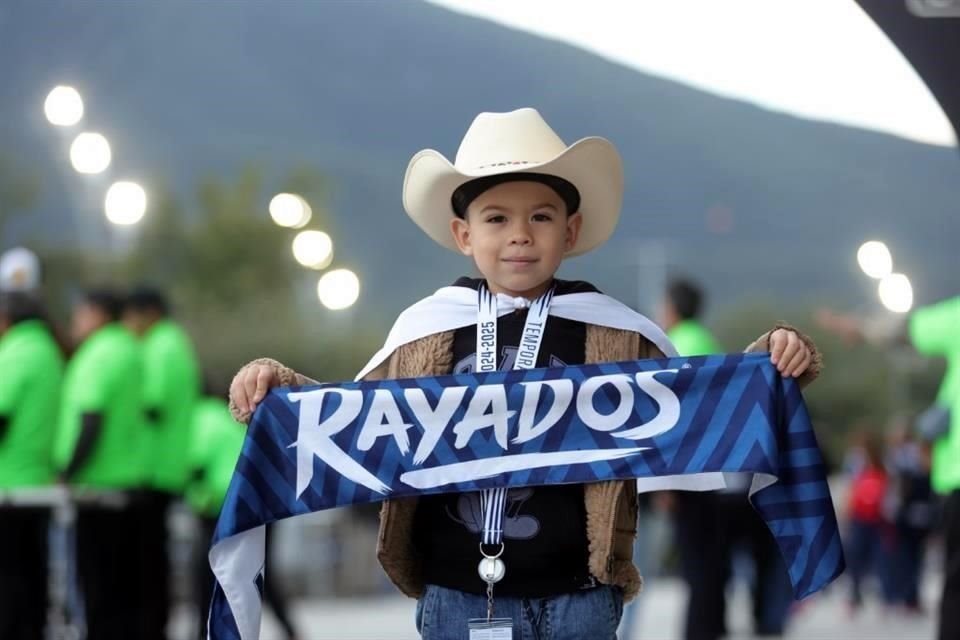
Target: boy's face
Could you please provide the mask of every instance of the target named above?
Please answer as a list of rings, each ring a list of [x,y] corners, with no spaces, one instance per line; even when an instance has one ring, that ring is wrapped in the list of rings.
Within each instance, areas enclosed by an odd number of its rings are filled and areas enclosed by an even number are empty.
[[[492,292],[534,299],[547,289],[566,252],[575,246],[582,222],[581,214],[567,215],[565,203],[551,188],[538,182],[504,182],[484,192],[469,205],[465,219],[453,218],[450,229],[461,252],[472,257]]]

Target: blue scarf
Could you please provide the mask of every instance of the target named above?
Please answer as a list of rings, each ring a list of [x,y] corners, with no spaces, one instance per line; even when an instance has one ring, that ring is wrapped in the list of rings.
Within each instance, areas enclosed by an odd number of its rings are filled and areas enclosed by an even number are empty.
[[[740,354],[582,365],[572,367],[322,385],[273,390],[261,404],[252,420],[215,533],[209,559],[217,579],[209,625],[212,640],[258,638],[264,557],[264,524],[280,519],[335,507],[431,493],[478,491],[485,488],[592,482],[714,472],[739,472],[752,474],[751,502],[771,530],[784,557],[797,599],[821,589],[843,571],[844,561],[824,463],[796,381],[781,378],[766,354]]]

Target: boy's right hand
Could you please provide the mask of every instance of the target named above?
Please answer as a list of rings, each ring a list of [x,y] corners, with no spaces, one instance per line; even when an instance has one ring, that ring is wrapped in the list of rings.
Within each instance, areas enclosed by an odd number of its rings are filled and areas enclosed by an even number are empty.
[[[230,389],[230,397],[231,403],[239,413],[244,414],[248,420],[255,410],[259,402],[263,400],[269,390],[281,384],[280,378],[276,367],[270,364],[258,363],[254,362],[248,365],[239,371],[232,381]]]

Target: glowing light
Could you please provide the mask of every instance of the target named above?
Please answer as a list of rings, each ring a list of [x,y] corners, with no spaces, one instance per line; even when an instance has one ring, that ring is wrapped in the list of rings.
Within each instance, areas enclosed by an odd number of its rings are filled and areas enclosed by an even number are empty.
[[[862,271],[870,277],[878,279],[884,278],[892,273],[892,259],[891,254],[888,248],[883,242],[877,241],[868,241],[861,245],[857,253],[857,260]]]
[[[345,269],[338,269],[324,274],[320,279],[317,286],[318,297],[323,305],[329,309],[334,310],[346,309],[355,303],[359,296],[360,282],[358,278],[352,271]]]
[[[302,265],[306,267],[320,270],[329,266],[333,258],[333,244],[329,235],[321,231],[307,230],[297,234],[293,241],[292,248],[295,259]]]
[[[906,313],[913,307],[913,293],[912,286],[909,279],[906,275],[898,273],[892,273],[883,278],[880,283],[878,289],[879,296],[882,304],[890,311],[898,313]]]
[[[78,91],[71,86],[60,85],[51,90],[44,103],[44,112],[49,122],[57,126],[72,126],[76,124],[82,119],[84,112],[84,107],[82,99]]]
[[[306,225],[312,217],[312,210],[306,200],[297,194],[281,193],[274,196],[271,200],[268,208],[271,217],[276,224],[283,227],[300,228]]]
[[[75,170],[84,174],[97,174],[103,172],[111,163],[111,152],[109,144],[105,137],[98,133],[85,132],[77,135],[70,148],[70,160]]]
[[[146,192],[138,183],[127,181],[119,181],[111,185],[107,192],[105,199],[105,213],[108,220],[112,223],[118,225],[132,225],[138,223],[144,216],[147,204]]]

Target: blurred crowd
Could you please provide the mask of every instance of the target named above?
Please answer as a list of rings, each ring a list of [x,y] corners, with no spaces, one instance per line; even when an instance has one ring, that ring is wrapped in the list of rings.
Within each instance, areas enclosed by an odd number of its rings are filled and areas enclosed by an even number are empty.
[[[51,525],[68,525],[63,540],[70,560],[65,594],[79,604],[62,613],[62,622],[88,638],[166,638],[171,605],[170,518],[172,505],[188,504],[201,534],[191,562],[198,637],[205,637],[205,613],[214,584],[205,553],[242,445],[244,430],[229,414],[225,386],[205,381],[192,340],[173,317],[164,292],[146,285],[123,291],[104,288],[85,291],[76,299],[63,323],[53,321],[43,303],[38,261],[28,252],[20,252],[0,266],[0,435],[0,636],[5,640],[44,639],[50,607],[48,568]],[[294,633],[274,583],[266,593],[291,637]],[[52,517],[66,506],[76,511],[67,520]]]
[[[933,539],[944,543],[946,560],[939,638],[955,638],[956,613],[952,605],[958,577],[956,522],[957,457],[947,448],[954,445],[950,408],[960,397],[956,343],[960,298],[917,310],[905,323],[902,318],[860,319],[825,310],[817,315],[822,328],[842,336],[850,343],[868,340],[883,345],[911,341],[923,355],[947,355],[949,369],[935,404],[920,416],[899,419],[886,431],[874,425],[855,426],[835,488],[834,499],[841,525],[848,572],[839,589],[848,588],[848,612],[853,617],[862,611],[865,596],[875,597],[886,612],[902,615],[927,615],[935,603],[923,601],[922,588],[928,547]],[[729,635],[727,602],[735,585],[744,584],[750,595],[753,634],[764,637],[781,637],[804,603],[794,601],[787,570],[770,533],[748,502],[749,479],[728,473],[726,490],[706,493],[682,492],[641,496],[639,531],[635,559],[645,577],[655,578],[674,568],[688,585],[688,596],[682,634],[685,640],[716,640]],[[700,355],[733,350],[735,345],[721,346],[702,321],[705,295],[695,282],[680,279],[671,282],[661,303],[658,320],[682,355]],[[644,603],[642,598],[627,607],[621,627],[622,638],[632,638]],[[940,451],[936,477],[934,450]]]
[[[167,638],[173,603],[175,564],[186,565],[195,638],[205,637],[205,619],[214,584],[206,554],[243,440],[244,428],[230,417],[224,384],[205,379],[192,339],[178,323],[164,292],[145,285],[128,290],[94,289],[79,295],[63,322],[53,320],[45,307],[35,257],[24,254],[0,266],[0,503],[0,638],[13,640],[61,637],[49,632],[54,621],[88,638]],[[642,494],[635,561],[648,580],[671,573],[686,581],[689,595],[683,627],[685,640],[713,640],[729,635],[727,605],[731,584],[744,583],[751,593],[753,632],[766,637],[781,637],[798,605],[794,602],[786,568],[769,531],[748,503],[749,480],[731,474],[723,491]],[[842,466],[845,490],[835,494],[848,564],[846,583],[850,615],[857,615],[866,598],[875,598],[888,610],[920,616],[934,604],[921,598],[926,550],[942,516],[944,503],[930,487],[935,437],[924,437],[914,421],[903,420],[887,432],[866,426],[855,430]],[[329,593],[368,593],[389,588],[375,563],[376,505],[350,510],[342,519],[346,529],[325,528],[326,546],[302,539],[292,554],[339,556],[336,565],[346,567]],[[701,321],[705,298],[694,282],[673,280],[663,299],[658,320],[684,356],[724,351]],[[187,561],[171,558],[172,510],[188,511],[193,522],[196,542]],[[276,574],[263,584],[263,594],[288,638],[297,637]],[[53,603],[49,561],[56,542],[73,568],[60,576],[66,587]],[[625,610],[620,637],[632,638],[645,600],[641,597]],[[302,555],[295,560],[315,584],[322,577]],[[68,519],[56,514],[67,504],[74,510]],[[268,529],[268,547],[277,540],[276,529]],[[50,615],[58,605],[63,609],[55,621]]]
[[[873,591],[885,606],[909,614],[921,614],[925,611],[921,595],[925,550],[928,538],[937,522],[938,504],[930,483],[931,456],[930,445],[914,437],[907,426],[898,425],[890,432],[886,442],[873,429],[856,431],[844,464],[844,471],[849,479],[848,497],[845,506],[846,528],[844,537],[850,585],[849,604],[851,614],[855,614],[863,605],[865,585],[873,581]]]

